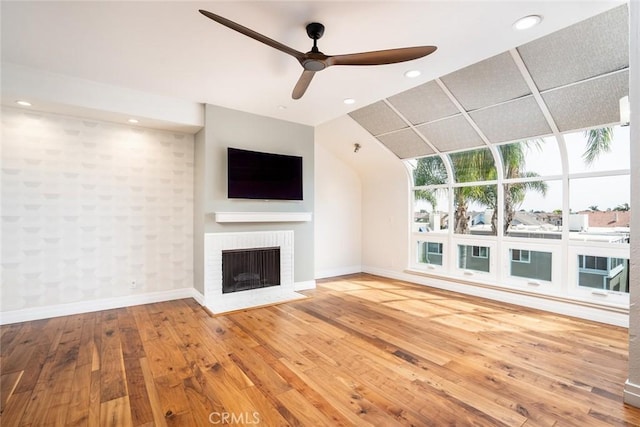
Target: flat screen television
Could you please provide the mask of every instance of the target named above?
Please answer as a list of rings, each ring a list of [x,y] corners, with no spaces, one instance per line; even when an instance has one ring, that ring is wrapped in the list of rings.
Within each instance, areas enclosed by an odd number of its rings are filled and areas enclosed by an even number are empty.
[[[227,151],[228,181],[228,198],[276,200],[303,200],[303,157],[252,151],[228,147]]]

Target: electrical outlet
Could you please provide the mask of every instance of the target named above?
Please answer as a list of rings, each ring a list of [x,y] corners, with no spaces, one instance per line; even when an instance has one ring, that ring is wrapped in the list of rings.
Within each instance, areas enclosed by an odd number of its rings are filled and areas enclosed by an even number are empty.
[[[132,289],[136,289],[137,285],[135,280],[132,280],[130,283],[129,288]]]

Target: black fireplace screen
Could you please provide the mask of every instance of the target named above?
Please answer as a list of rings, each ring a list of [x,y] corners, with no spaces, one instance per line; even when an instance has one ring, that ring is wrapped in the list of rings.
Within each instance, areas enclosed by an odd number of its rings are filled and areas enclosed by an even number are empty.
[[[268,248],[263,248],[232,250],[222,250],[222,274],[223,278],[222,287],[222,293],[228,293],[246,290],[280,285],[280,247],[270,247]]]

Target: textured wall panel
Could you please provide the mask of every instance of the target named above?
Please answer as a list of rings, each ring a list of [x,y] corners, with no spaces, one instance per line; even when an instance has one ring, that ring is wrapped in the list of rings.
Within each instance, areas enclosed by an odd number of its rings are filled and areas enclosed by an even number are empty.
[[[383,101],[378,102],[349,113],[351,117],[374,136],[408,127],[406,123]]]
[[[412,129],[407,129],[378,137],[378,140],[386,146],[395,154],[400,158],[403,159],[418,157],[435,153]]]
[[[626,4],[521,46],[518,50],[530,73],[540,91],[561,86],[628,67],[629,63],[628,20],[628,9]]]
[[[407,119],[413,124],[416,125],[454,115],[460,112],[457,108],[435,81],[431,81],[389,98],[390,103]]]
[[[469,113],[473,120],[490,142],[494,143],[528,139],[552,133],[552,132],[538,105],[533,96],[531,96],[485,109]]]
[[[531,93],[524,79],[512,58],[510,53],[505,52],[444,76],[440,79],[465,109],[466,111],[470,111],[527,95]]]
[[[418,126],[417,130],[425,136],[438,150],[443,152],[457,150],[465,148],[473,148],[485,145],[481,138],[462,115],[459,115],[454,117]]]
[[[193,286],[193,136],[7,108],[3,108],[1,181],[2,185],[2,311],[85,301]],[[128,289],[132,280],[136,280],[136,290]]]
[[[565,131],[611,124],[620,121],[619,110],[619,99],[629,93],[628,71],[618,73],[541,94],[560,131]]]

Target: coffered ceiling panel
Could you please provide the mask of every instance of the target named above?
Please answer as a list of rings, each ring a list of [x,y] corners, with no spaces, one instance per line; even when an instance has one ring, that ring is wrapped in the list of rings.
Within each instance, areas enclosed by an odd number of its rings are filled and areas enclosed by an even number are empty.
[[[428,141],[434,145],[438,150],[443,152],[457,150],[467,148],[473,148],[485,145],[483,141],[473,128],[461,114],[453,117],[418,126],[416,130],[426,137]]]
[[[443,118],[459,113],[457,108],[441,88],[434,80],[426,83],[391,97],[388,100],[405,118],[415,125]]]
[[[551,129],[543,114],[533,96],[530,96],[470,113],[470,116],[490,142],[495,143],[527,139],[552,133]]]
[[[628,67],[629,38],[628,33],[628,9],[626,4],[526,44],[517,49],[539,90],[543,91],[603,74]]]
[[[384,101],[380,101],[349,113],[351,117],[374,136],[408,127],[408,126]]]
[[[406,159],[424,156],[435,153],[412,129],[407,129],[379,136],[378,139],[382,143],[401,159]]]
[[[560,131],[566,131],[604,125],[619,122],[619,98],[628,95],[628,81],[629,75],[628,70],[558,89],[541,94]]]
[[[466,111],[470,111],[527,95],[532,93],[508,51],[462,69],[441,78],[442,81],[460,103]]]

